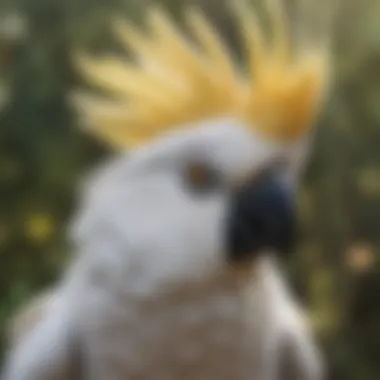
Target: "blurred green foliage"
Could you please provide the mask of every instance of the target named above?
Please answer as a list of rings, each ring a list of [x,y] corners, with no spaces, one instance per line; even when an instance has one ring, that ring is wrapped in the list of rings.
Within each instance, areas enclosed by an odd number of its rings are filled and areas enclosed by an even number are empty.
[[[81,83],[70,59],[72,49],[83,48],[98,54],[119,47],[109,30],[109,21],[112,14],[123,13],[137,20],[141,19],[146,2],[142,0],[0,0],[0,102],[2,106],[0,125],[0,325],[5,327],[5,322],[19,306],[41,289],[55,281],[70,256],[65,227],[74,209],[78,181],[90,167],[110,153],[106,147],[81,132],[76,116],[68,101],[69,90]],[[300,192],[300,225],[299,244],[290,269],[295,289],[308,305],[328,361],[331,379],[347,379],[374,380],[380,377],[380,273],[378,268],[380,241],[380,111],[380,3],[373,0],[346,0],[340,4],[333,20],[335,85],[317,132],[313,151]],[[233,48],[239,46],[229,13],[220,0],[197,0]],[[179,20],[187,0],[161,0]]]

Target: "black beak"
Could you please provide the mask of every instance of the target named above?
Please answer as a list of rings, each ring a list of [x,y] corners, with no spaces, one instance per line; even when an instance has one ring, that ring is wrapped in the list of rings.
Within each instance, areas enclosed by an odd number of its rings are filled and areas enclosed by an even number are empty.
[[[294,239],[295,219],[295,210],[294,193],[292,188],[284,178],[278,173],[271,172],[257,178],[247,186],[236,193],[231,200],[229,216],[227,222],[227,239],[228,257],[229,261],[235,262],[253,258],[257,254],[266,249],[270,249],[274,250],[281,255],[286,255],[291,251]]]

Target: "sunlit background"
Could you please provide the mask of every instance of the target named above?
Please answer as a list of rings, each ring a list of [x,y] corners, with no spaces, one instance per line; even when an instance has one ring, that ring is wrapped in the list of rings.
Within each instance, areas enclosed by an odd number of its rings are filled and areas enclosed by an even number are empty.
[[[0,100],[1,108],[0,131],[0,322],[1,328],[19,306],[43,288],[55,281],[71,255],[66,240],[66,224],[75,207],[78,180],[100,160],[110,154],[106,146],[81,132],[77,118],[68,101],[69,91],[81,82],[69,57],[73,49],[83,48],[95,54],[121,49],[111,32],[109,22],[113,15],[122,13],[138,22],[143,19],[145,0],[0,0]],[[318,126],[314,149],[299,195],[299,240],[290,268],[290,277],[295,290],[308,307],[325,356],[328,360],[330,379],[378,380],[380,376],[380,274],[379,266],[380,248],[380,2],[375,0],[343,0],[333,20],[333,35],[335,83],[324,114]],[[197,0],[230,44],[239,54],[239,47],[230,15],[222,0]],[[170,10],[179,23],[184,10],[185,0],[157,0]],[[0,340],[3,351],[4,345],[4,327]]]

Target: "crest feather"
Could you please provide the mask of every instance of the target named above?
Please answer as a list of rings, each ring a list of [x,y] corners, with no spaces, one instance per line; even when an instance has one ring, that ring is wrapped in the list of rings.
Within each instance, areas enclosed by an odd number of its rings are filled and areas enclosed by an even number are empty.
[[[249,75],[243,76],[217,32],[199,10],[191,9],[187,12],[186,21],[198,44],[193,43],[181,33],[164,11],[157,7],[149,10],[147,22],[149,33],[145,33],[128,23],[120,21],[115,24],[115,30],[120,39],[135,56],[137,64],[115,58],[93,60],[85,57],[78,57],[79,66],[88,80],[118,98],[120,103],[112,105],[101,100],[82,95],[76,97],[75,101],[87,118],[95,133],[115,144],[126,146],[142,144],[160,134],[169,132],[189,123],[212,117],[233,116],[243,120],[248,126],[272,139],[293,141],[306,134],[316,117],[323,100],[328,76],[328,57],[326,49],[318,47],[292,52],[290,37],[284,12],[279,5],[279,0],[266,0],[267,10],[271,17],[272,37],[270,42],[266,39],[253,10],[243,1],[239,1],[232,7],[245,42]]]

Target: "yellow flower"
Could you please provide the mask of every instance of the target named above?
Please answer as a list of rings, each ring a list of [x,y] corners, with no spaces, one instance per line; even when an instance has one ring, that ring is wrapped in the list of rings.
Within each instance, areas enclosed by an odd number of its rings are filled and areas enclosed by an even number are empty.
[[[346,255],[347,259],[347,263],[350,268],[356,272],[364,272],[369,270],[374,264],[375,260],[375,256],[372,248],[368,245],[356,245],[349,248]]]
[[[49,239],[53,232],[53,222],[51,216],[42,214],[36,214],[29,217],[26,223],[25,229],[27,237],[32,240],[36,242],[43,242]]]

